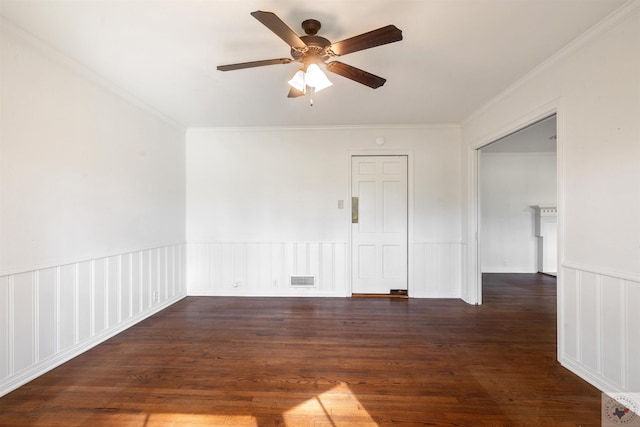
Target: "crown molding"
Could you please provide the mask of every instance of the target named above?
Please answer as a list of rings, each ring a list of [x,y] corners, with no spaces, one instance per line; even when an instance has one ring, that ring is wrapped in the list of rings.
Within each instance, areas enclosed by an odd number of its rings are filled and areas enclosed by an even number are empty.
[[[396,124],[392,125],[353,125],[301,126],[267,126],[245,127],[192,127],[188,128],[187,132],[207,132],[211,131],[232,132],[244,131],[247,132],[284,131],[300,131],[317,130],[321,131],[344,130],[429,130],[438,129],[461,130],[461,125],[452,123],[444,123],[442,124],[423,124],[417,125],[413,124],[401,125]]]
[[[553,66],[572,55],[587,44],[614,28],[623,20],[640,8],[640,0],[631,0],[616,10],[565,46],[546,60],[512,84],[481,107],[462,120],[460,124],[463,128],[469,122],[473,120],[526,84],[527,83]]]
[[[4,17],[0,15],[0,33],[10,36],[42,54],[51,61],[66,68],[79,75],[90,82],[119,97],[128,103],[153,116],[181,132],[185,132],[187,128],[182,124],[151,106],[88,67],[29,32],[10,21]]]

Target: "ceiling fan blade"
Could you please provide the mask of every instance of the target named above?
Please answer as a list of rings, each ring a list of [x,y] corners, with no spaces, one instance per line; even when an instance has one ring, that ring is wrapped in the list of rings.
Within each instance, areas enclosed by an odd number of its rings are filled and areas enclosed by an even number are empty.
[[[307,46],[297,34],[275,14],[271,12],[259,11],[255,11],[250,14],[287,43],[290,47],[299,48],[304,48]]]
[[[303,96],[305,95],[305,93],[291,86],[287,97],[289,98],[293,98]]]
[[[339,56],[366,49],[394,42],[402,40],[402,31],[393,25],[389,25],[384,27],[340,41],[331,45],[331,50],[335,55]]]
[[[217,70],[222,71],[229,71],[241,69],[257,67],[270,65],[283,64],[287,64],[293,61],[292,59],[288,58],[279,58],[277,59],[263,60],[232,64],[217,66]]]
[[[338,61],[334,61],[326,64],[326,69],[329,71],[375,89],[383,85],[386,81],[386,79],[349,65]]]

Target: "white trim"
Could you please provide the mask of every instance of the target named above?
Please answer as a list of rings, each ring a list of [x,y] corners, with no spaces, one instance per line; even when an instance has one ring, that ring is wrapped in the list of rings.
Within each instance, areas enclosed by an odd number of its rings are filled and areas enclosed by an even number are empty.
[[[40,285],[39,274],[36,272],[32,272],[32,286],[33,298],[32,302],[33,308],[32,316],[33,328],[32,342],[33,354],[33,359],[34,363],[38,363],[40,359],[40,350],[39,346],[40,336]]]
[[[555,151],[551,152],[482,152],[481,155],[483,158],[486,157],[492,158],[493,157],[521,157],[525,158],[536,157],[556,157],[556,152]]]
[[[378,149],[350,150],[347,153],[348,169],[347,194],[348,208],[351,209],[352,167],[352,158],[360,156],[407,156],[407,219],[408,223],[407,236],[407,292],[411,298],[414,287],[414,247],[415,243],[413,238],[414,232],[414,181],[413,177],[414,173],[414,150],[400,149],[388,149],[380,148]],[[353,288],[352,255],[352,236],[351,215],[345,215],[347,222],[347,228],[348,234],[346,264],[345,272],[346,276],[346,288],[348,295],[352,295]]]
[[[90,306],[89,310],[90,316],[90,321],[89,332],[90,336],[95,336],[95,288],[96,284],[95,277],[95,260],[91,260],[93,261],[89,261],[90,273],[90,296],[89,294]]]
[[[635,274],[627,272],[623,272],[605,268],[604,267],[588,265],[579,263],[569,262],[562,262],[562,268],[565,268],[579,271],[586,272],[609,277],[618,279],[622,279],[627,281],[640,283],[640,275]]]
[[[559,361],[562,366],[569,370],[600,390],[603,391],[624,393],[626,391],[621,390],[619,386],[612,382],[607,381],[604,377],[600,376],[597,377],[593,375],[593,370],[580,362],[563,357]]]
[[[187,129],[187,134],[196,133],[217,132],[221,131],[228,132],[248,131],[251,132],[265,132],[300,131],[317,130],[322,131],[345,130],[391,130],[424,129],[452,129],[461,130],[461,125],[452,123],[445,123],[441,124],[407,124],[353,125],[299,126],[266,126],[244,127],[192,127]]]
[[[111,261],[112,257],[105,257],[104,260],[105,265],[104,270],[104,303],[105,329],[108,330],[110,323],[110,292],[111,276],[110,272],[111,268]]]
[[[134,263],[133,258],[133,253],[127,254],[128,258],[129,267],[128,276],[128,305],[129,309],[127,314],[127,318],[132,317],[134,312],[133,307],[133,267]]]
[[[61,294],[61,267],[55,267],[55,317],[56,321],[55,334],[55,349],[54,354],[59,354],[61,347]]]
[[[138,276],[139,284],[139,297],[138,312],[142,313],[144,310],[144,258],[143,251],[139,251],[138,254],[139,272]]]
[[[482,295],[478,291],[478,283],[481,282],[481,274],[479,271],[478,249],[479,243],[478,239],[479,229],[479,209],[478,198],[479,192],[477,187],[479,178],[478,169],[480,158],[479,150],[470,148],[466,151],[466,160],[468,168],[467,181],[467,229],[466,242],[462,242],[463,259],[462,295],[462,299],[469,304],[482,304]]]
[[[557,351],[556,358],[560,359],[565,340],[564,333],[564,273],[561,266],[564,258],[564,247],[565,237],[564,233],[565,215],[564,182],[566,182],[564,171],[564,152],[565,130],[565,99],[562,97],[557,100],[555,108],[556,126],[556,189],[557,193],[556,197],[557,239],[557,243],[556,310],[557,315],[556,336],[556,345]]]
[[[7,322],[8,330],[7,339],[8,343],[7,354],[8,376],[10,377],[14,375],[15,369],[15,280],[14,276],[9,276],[7,283],[7,302],[8,306],[7,315]]]
[[[319,291],[314,288],[302,288],[286,286],[274,288],[274,293],[253,290],[241,293],[232,291],[230,292],[223,290],[219,292],[215,291],[203,291],[189,292],[186,296],[198,296],[221,297],[271,297],[275,298],[282,297],[350,297],[351,293],[346,293],[342,291]]]
[[[543,273],[534,268],[533,269],[523,266],[511,267],[497,266],[495,267],[483,267],[482,270],[483,273],[517,273],[515,274],[523,273],[528,274]]]
[[[603,334],[602,332],[604,328],[603,308],[602,287],[603,287],[602,276],[598,275],[595,279],[595,290],[597,303],[595,308],[596,314],[595,316],[596,320],[596,337],[598,338],[596,342],[596,371],[599,376],[603,376]]]
[[[628,297],[628,292],[629,282],[624,280],[620,294],[620,307],[622,312],[620,317],[621,339],[620,357],[621,377],[622,386],[626,390],[629,386],[630,365],[628,359],[628,343],[638,338],[631,336],[632,332],[630,331],[637,331],[637,325],[628,325],[629,307],[630,301]]]
[[[459,289],[454,289],[450,290],[427,290],[429,291],[421,290],[417,290],[413,291],[409,298],[435,299],[455,299],[460,300],[461,296],[460,295]]]
[[[103,330],[108,330],[109,326],[109,257],[105,257],[102,259],[103,267],[102,294],[103,298]]]
[[[186,297],[186,295],[177,295],[177,296],[149,309],[150,310],[102,332],[79,344],[74,345],[62,352],[58,352],[52,356],[43,360],[39,363],[33,365],[16,375],[12,375],[4,380],[0,382],[0,397],[4,395],[62,364],[83,353],[141,321],[151,316]]]
[[[468,270],[466,287],[467,292],[462,299],[471,304],[482,304],[482,268],[479,257],[481,256],[480,224],[481,216],[480,210],[481,204],[479,187],[480,183],[480,168],[481,158],[479,150],[483,147],[551,116],[556,115],[557,141],[557,174],[558,208],[559,212],[558,219],[558,253],[559,261],[557,265],[561,265],[563,241],[563,213],[562,186],[564,182],[561,154],[562,155],[564,135],[562,118],[564,101],[561,97],[554,101],[538,107],[534,109],[529,113],[493,132],[483,137],[478,139],[467,147],[467,154],[469,162],[468,203],[468,220],[469,228],[468,232],[467,265]],[[558,289],[561,290],[561,274],[559,270],[558,275]],[[559,319],[562,313],[557,313]]]
[[[122,263],[123,255],[118,255],[116,258],[116,263],[117,277],[115,282],[116,284],[116,316],[118,325],[123,319],[122,310],[123,309],[122,304],[122,289],[123,285],[122,274]]]
[[[559,346],[559,360],[563,365],[603,391],[629,392],[633,364],[628,345],[636,338],[632,336],[635,330],[629,322],[632,318],[631,314],[637,309],[635,301],[628,296],[632,285],[637,287],[640,283],[610,276],[577,269],[563,267],[565,277],[573,276],[575,285],[575,314],[568,320],[563,313],[558,334],[562,333],[562,340]],[[605,359],[604,335],[605,331],[605,326],[603,317],[605,287],[604,278],[609,278],[619,283],[620,289],[618,303],[619,321],[618,328],[620,332],[620,340],[619,347],[615,353],[615,360]],[[595,335],[597,339],[595,348],[597,357],[595,367],[584,364],[583,339],[587,333]],[[596,300],[596,311],[597,322],[595,330],[587,329],[591,324],[591,318],[585,319],[582,306],[583,300]],[[571,354],[566,351],[564,344],[565,330],[575,339],[575,354]],[[607,376],[604,371],[606,367],[619,366],[619,379]],[[592,278],[595,282],[595,288],[581,286],[586,278]],[[564,290],[557,295],[564,297]]]
[[[414,240],[414,245],[461,245],[464,243],[460,240],[456,241],[422,241]]]
[[[485,146],[518,132],[523,129],[531,125],[546,119],[557,113],[560,105],[564,103],[563,98],[558,98],[539,106],[515,120],[506,124],[483,137],[477,139],[468,145],[470,149],[479,150]],[[557,151],[559,151],[560,135],[557,131]]]
[[[10,305],[9,296],[9,277],[4,280],[0,280],[0,317],[4,319],[4,330],[0,335],[0,353],[4,353],[4,375],[7,376],[11,375],[9,349],[10,351],[10,336],[11,328],[9,322],[9,309]],[[0,372],[2,372],[2,367],[0,367]]]
[[[52,268],[61,267],[78,263],[93,261],[120,255],[171,246],[177,246],[186,244],[186,241],[180,241],[178,242],[172,242],[164,244],[155,244],[136,249],[131,248],[127,248],[120,250],[111,251],[106,254],[91,254],[79,259],[70,260],[70,259],[49,260],[40,264],[32,264],[20,266],[15,266],[9,267],[4,271],[0,271],[0,277],[14,275]]]
[[[131,93],[126,91],[117,85],[90,68],[58,49],[52,46],[45,41],[24,30],[4,17],[0,16],[0,31],[4,32],[11,35],[20,41],[43,54],[43,55],[57,64],[67,68],[83,77],[87,80],[105,90],[118,96],[125,101],[145,112],[150,114],[163,122],[179,131],[185,132],[187,128],[185,126],[146,103]]]
[[[73,267],[72,285],[73,291],[73,312],[72,316],[73,328],[73,345],[77,344],[79,341],[79,328],[80,326],[78,321],[79,319],[79,269],[80,263],[76,263]]]
[[[219,244],[223,245],[228,244],[299,244],[316,244],[320,243],[325,244],[344,244],[348,242],[342,241],[323,241],[304,240],[300,241],[288,240],[268,241],[260,240],[253,241],[245,240],[240,241],[218,240],[198,239],[188,240],[187,244]],[[345,204],[345,210],[346,208],[346,202]],[[349,219],[350,222],[350,216]]]
[[[580,271],[575,271],[575,300],[576,308],[575,317],[574,321],[576,326],[575,331],[576,353],[576,361],[583,361],[582,341],[583,343],[582,336],[583,329],[582,322],[583,315],[582,311],[583,309],[582,304],[583,292],[582,285],[583,281],[582,279],[582,275]]]

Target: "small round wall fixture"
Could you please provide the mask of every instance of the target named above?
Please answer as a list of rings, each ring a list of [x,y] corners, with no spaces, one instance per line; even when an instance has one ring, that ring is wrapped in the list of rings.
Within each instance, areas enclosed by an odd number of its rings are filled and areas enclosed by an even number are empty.
[[[385,144],[385,138],[381,136],[377,137],[376,136],[375,143],[379,146],[381,146]]]

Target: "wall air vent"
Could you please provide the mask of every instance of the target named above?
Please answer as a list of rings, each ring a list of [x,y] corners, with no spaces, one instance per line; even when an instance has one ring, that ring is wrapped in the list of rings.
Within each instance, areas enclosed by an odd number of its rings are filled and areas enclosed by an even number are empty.
[[[306,288],[315,287],[315,276],[303,276],[298,275],[294,276],[290,276],[290,286],[293,287],[299,287]]]

